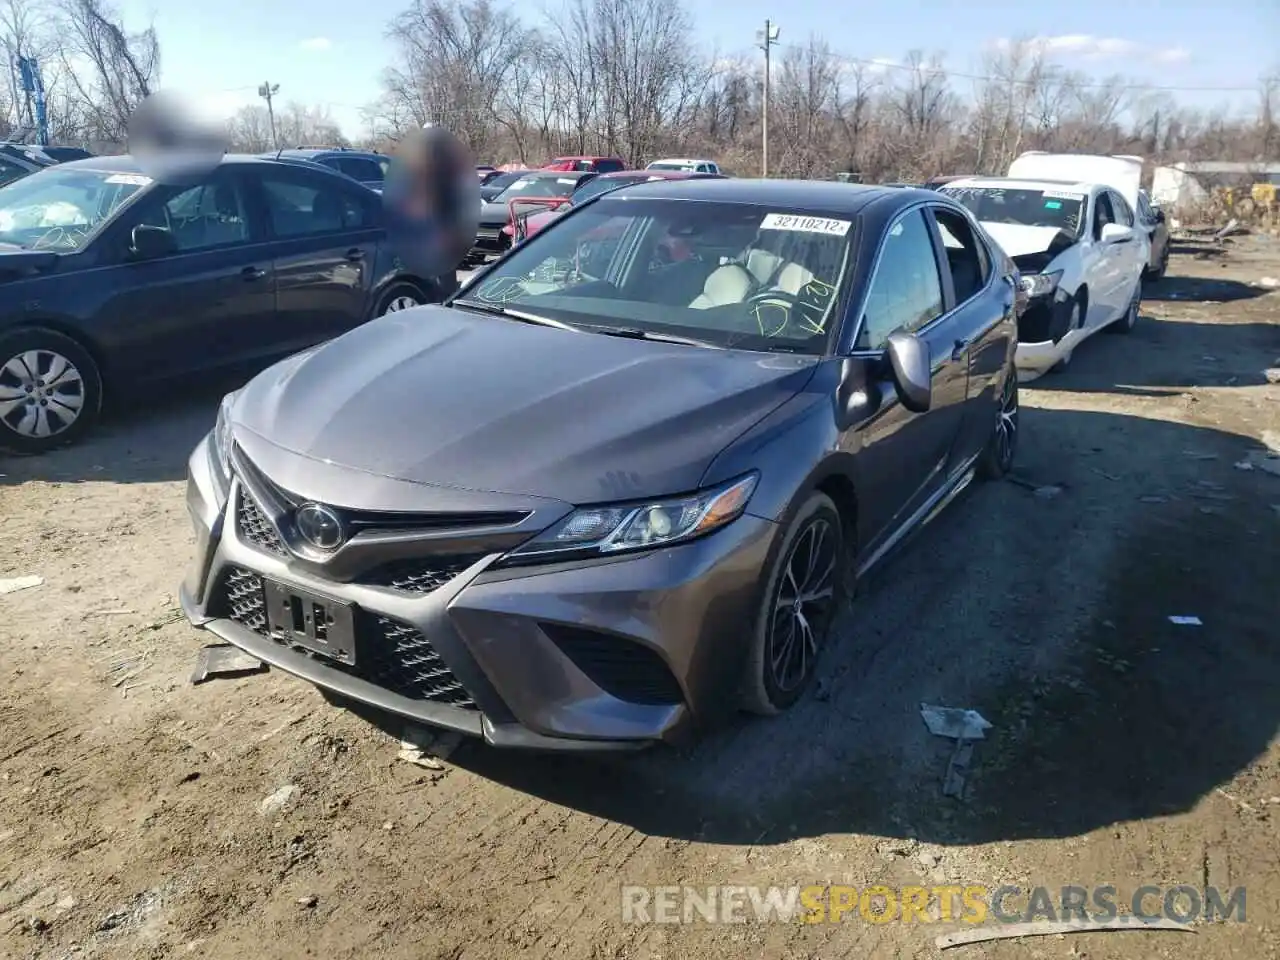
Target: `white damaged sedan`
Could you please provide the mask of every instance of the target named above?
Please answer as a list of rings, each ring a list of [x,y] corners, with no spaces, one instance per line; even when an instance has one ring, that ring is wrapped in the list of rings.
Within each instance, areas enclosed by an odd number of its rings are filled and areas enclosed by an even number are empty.
[[[1133,208],[1116,189],[1097,183],[986,177],[950,181],[941,191],[967,206],[990,236],[1019,267],[1028,304],[1020,320],[1016,362],[1021,379],[1029,380],[1068,364],[1077,345],[1103,327],[1125,334],[1134,328],[1140,312],[1142,275],[1149,255],[1146,233],[1135,228]]]

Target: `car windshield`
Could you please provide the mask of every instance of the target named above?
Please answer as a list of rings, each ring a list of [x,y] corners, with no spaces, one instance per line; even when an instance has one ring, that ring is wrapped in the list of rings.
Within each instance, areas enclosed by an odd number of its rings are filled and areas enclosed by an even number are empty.
[[[514,181],[495,198],[496,202],[504,203],[519,197],[565,197],[569,196],[581,178],[564,176],[554,177],[530,177],[526,176]]]
[[[0,241],[32,249],[79,250],[95,230],[151,181],[140,174],[55,167],[50,167],[0,188]]]
[[[980,222],[1057,228],[1073,236],[1079,232],[1086,196],[1078,191],[993,186],[944,186],[939,192],[954,198],[969,209]]]
[[[453,301],[460,306],[501,308],[555,323],[643,336],[688,338],[719,347],[822,355],[834,325],[853,233],[852,221],[812,211],[742,204],[605,196],[529,239]]]

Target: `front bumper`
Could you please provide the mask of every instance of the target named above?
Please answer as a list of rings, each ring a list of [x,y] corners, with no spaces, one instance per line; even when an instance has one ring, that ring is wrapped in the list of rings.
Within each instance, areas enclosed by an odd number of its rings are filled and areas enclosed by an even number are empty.
[[[238,478],[225,493],[215,478],[206,441],[192,453],[187,501],[196,531],[197,551],[180,594],[187,619],[271,665],[341,695],[426,724],[480,737],[492,745],[574,751],[631,749],[680,738],[734,704],[767,551],[777,528],[772,522],[746,515],[715,534],[689,544],[625,557],[494,570],[498,552],[429,576],[429,590],[406,590],[370,575],[338,581],[279,546],[264,549],[260,531],[242,515],[244,498],[255,504],[251,490]],[[273,636],[265,618],[261,587],[263,577],[323,597],[354,604],[358,623],[356,663],[348,666],[285,644]],[[440,559],[423,554],[426,569]]]

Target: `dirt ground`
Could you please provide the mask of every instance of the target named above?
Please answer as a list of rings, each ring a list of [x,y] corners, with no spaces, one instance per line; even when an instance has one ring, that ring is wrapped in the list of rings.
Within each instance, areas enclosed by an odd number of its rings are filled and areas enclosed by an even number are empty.
[[[1222,258],[1175,254],[1167,280],[1148,287],[1144,316],[1131,337],[1099,335],[1078,350],[1070,370],[1025,386],[1019,474],[1014,481],[973,487],[878,575],[846,616],[816,692],[784,718],[740,721],[691,746],[612,760],[513,755],[464,744],[438,772],[403,763],[389,734],[280,672],[190,685],[196,650],[209,639],[180,620],[174,595],[192,546],[182,490],[186,454],[212,421],[224,383],[182,397],[154,396],[82,445],[42,459],[0,461],[0,576],[40,575],[42,585],[0,596],[0,950],[2,958],[503,958],[928,957],[950,924],[870,924],[855,914],[841,924],[623,924],[621,884],[1115,884],[1123,901],[1139,884],[1247,887],[1247,920],[1171,932],[1091,933],[956,947],[956,958],[1280,957],[1280,477],[1255,465],[1280,424],[1280,294],[1255,284],[1280,274],[1280,239],[1240,238]],[[964,800],[941,796],[948,742],[929,736],[918,713],[921,702],[977,708],[994,726],[976,750]],[[1170,615],[1197,615],[1201,626],[1173,625]]]

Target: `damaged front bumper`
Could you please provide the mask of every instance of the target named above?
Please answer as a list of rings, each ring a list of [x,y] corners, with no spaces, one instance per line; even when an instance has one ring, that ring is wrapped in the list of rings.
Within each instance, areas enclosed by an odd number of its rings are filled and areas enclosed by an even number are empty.
[[[708,715],[733,705],[762,570],[777,525],[749,514],[701,540],[619,558],[497,569],[495,552],[433,578],[428,589],[411,591],[363,573],[344,580],[328,579],[314,562],[304,564],[255,526],[264,518],[243,478],[235,477],[224,490],[205,440],[191,456],[187,496],[198,548],[181,590],[182,609],[191,622],[269,664],[337,694],[416,721],[481,738],[493,746],[574,751],[628,750],[682,739]],[[351,664],[315,654],[281,638],[267,614],[272,585],[342,604],[355,612],[355,651]]]
[[[1029,302],[1018,319],[1018,344],[1015,356],[1015,364],[1018,369],[1037,373],[1046,371],[1057,363],[1063,355],[1069,352],[1078,334],[1072,327],[1071,317],[1073,300],[1059,289],[1050,297],[1036,297]]]

